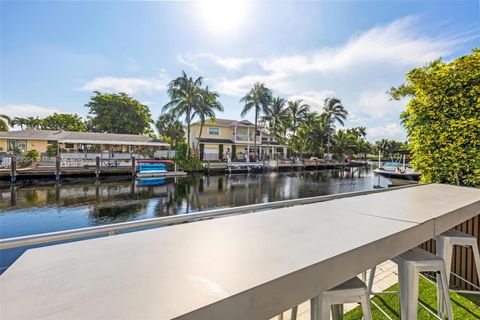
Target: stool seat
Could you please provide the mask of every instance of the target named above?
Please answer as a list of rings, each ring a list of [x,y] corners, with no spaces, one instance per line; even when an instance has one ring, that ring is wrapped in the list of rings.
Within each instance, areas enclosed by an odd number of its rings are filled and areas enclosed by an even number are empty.
[[[435,255],[427,251],[417,247],[402,254],[392,260],[398,264],[399,281],[400,291],[400,298],[401,320],[413,320],[417,319],[417,309],[419,290],[419,276],[420,272],[437,272],[437,302],[438,314],[441,319],[444,319],[444,311],[445,309],[449,320],[453,320],[453,315],[451,303],[449,295],[448,284],[446,273],[445,264],[442,258]]]
[[[400,264],[411,265],[415,267],[419,272],[442,270],[444,267],[444,262],[442,258],[437,256],[432,253],[427,251],[420,248],[414,248],[392,259],[395,263]]]
[[[338,296],[343,294],[347,295],[364,294],[367,287],[364,282],[357,277],[355,277],[351,279],[327,291],[322,293],[323,296],[333,296],[331,295]]]

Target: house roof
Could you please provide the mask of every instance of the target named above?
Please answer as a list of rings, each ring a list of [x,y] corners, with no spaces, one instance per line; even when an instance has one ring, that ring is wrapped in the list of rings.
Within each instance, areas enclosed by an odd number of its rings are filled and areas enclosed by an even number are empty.
[[[167,147],[171,146],[167,143],[154,141],[152,138],[141,135],[125,134],[103,133],[79,132],[56,130],[18,130],[20,131],[0,132],[0,139],[29,140],[46,140],[55,141],[63,143],[74,143],[97,144],[113,144],[136,145],[161,146]]]
[[[238,127],[254,127],[254,124],[247,120],[240,120],[242,121],[227,119],[221,119],[217,118],[214,120],[210,119],[206,119],[205,121],[205,125],[209,125],[227,127],[237,126]],[[194,126],[196,124],[199,125],[202,123],[199,121],[193,123]]]
[[[207,138],[200,138],[199,142],[204,143],[214,143],[229,144],[233,144],[235,143],[231,140],[229,139],[225,139]]]

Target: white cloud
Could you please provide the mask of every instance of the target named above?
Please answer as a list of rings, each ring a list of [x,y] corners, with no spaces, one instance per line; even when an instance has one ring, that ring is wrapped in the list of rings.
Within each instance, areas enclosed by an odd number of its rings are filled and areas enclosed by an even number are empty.
[[[292,73],[315,71],[323,72],[333,70],[344,70],[365,63],[385,63],[406,66],[423,64],[439,57],[449,54],[461,43],[467,39],[463,37],[443,35],[436,37],[421,35],[416,23],[418,18],[410,16],[396,20],[385,26],[378,26],[350,39],[342,46],[335,48],[326,48],[309,55],[298,55],[264,59],[261,64],[264,70],[275,72],[285,72]]]
[[[48,116],[54,113],[62,113],[58,108],[52,107],[46,107],[30,104],[5,104],[7,105],[2,105],[0,109],[2,114],[5,114],[11,117],[43,117]]]
[[[367,90],[360,93],[358,100],[358,105],[362,108],[361,111],[366,113],[377,119],[381,118],[388,114],[394,114],[398,115],[404,109],[405,105],[405,101],[390,101],[390,97],[385,90]]]
[[[405,139],[405,132],[403,128],[401,127],[396,123],[388,123],[383,126],[373,127],[367,128],[366,133],[367,131],[367,137],[372,140],[384,138],[390,138],[401,139],[399,140]]]
[[[177,54],[177,58],[180,63],[189,67],[193,69],[198,72],[200,72],[200,70],[196,64],[192,61],[191,62],[191,57],[184,56],[179,54],[178,56]]]
[[[424,64],[434,59],[452,54],[461,43],[469,39],[463,35],[441,35],[435,36],[424,33],[418,22],[419,18],[408,16],[386,25],[378,26],[372,28],[351,38],[341,46],[329,48],[325,48],[309,53],[259,58],[255,59],[235,57],[219,57],[207,54],[195,55],[195,63],[201,63],[201,58],[211,60],[228,68],[238,70],[247,63],[257,67],[257,71],[249,71],[236,78],[224,78],[216,83],[216,88],[220,93],[239,96],[256,81],[265,81],[267,85],[283,94],[294,94],[299,91],[305,91],[305,83],[312,84],[312,78],[323,80],[318,82],[337,81],[342,78],[345,83],[354,75],[362,78],[362,86],[377,79],[371,77],[395,70],[395,74],[404,73],[407,68]]]
[[[307,104],[314,110],[320,112],[323,110],[324,102],[326,98],[333,97],[336,95],[334,91],[328,90],[323,90],[319,91],[311,91],[303,92],[299,94],[290,96],[287,100],[292,100],[301,99]]]
[[[136,93],[141,92],[164,91],[168,82],[163,78],[138,78],[116,77],[106,76],[104,77],[98,77],[92,80],[85,83],[80,89],[86,91],[101,91],[124,92],[128,94],[132,94]]]
[[[215,57],[215,62],[220,65],[228,69],[238,69],[242,66],[255,60],[252,58],[225,58]]]

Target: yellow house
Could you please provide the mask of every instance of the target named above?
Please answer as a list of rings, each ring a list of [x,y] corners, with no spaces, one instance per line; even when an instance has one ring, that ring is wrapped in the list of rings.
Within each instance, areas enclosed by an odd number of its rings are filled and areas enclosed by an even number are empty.
[[[119,153],[131,153],[147,149],[153,151],[171,148],[168,143],[154,141],[149,137],[141,135],[102,133],[80,132],[57,130],[17,130],[19,131],[0,132],[0,153],[11,153],[15,151],[21,151],[36,150],[41,153],[46,153],[49,145],[55,145],[60,153],[74,153],[97,152],[105,151]]]
[[[245,160],[247,155],[251,158],[254,153],[255,138],[256,139],[257,153],[262,160],[268,156],[275,159],[287,157],[287,146],[282,145],[270,138],[268,134],[262,130],[258,130],[255,136],[255,125],[246,119],[241,121],[225,119],[207,119],[202,127],[200,122],[196,122],[191,125],[190,139],[195,149],[199,149],[200,160],[224,160],[229,153],[232,160]]]

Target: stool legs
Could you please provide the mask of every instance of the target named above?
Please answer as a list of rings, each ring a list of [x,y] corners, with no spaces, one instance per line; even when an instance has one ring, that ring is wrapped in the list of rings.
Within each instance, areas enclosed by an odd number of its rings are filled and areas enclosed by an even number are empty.
[[[477,242],[473,242],[472,247],[475,263],[478,279],[480,279],[480,254]]]
[[[400,302],[401,320],[417,320],[417,309],[419,289],[419,274],[414,268],[401,264],[398,267],[399,276],[400,296]]]
[[[291,320],[296,320],[297,318],[298,306],[296,306],[292,308],[291,311]]]
[[[344,312],[343,304],[336,304],[338,305],[333,305],[331,306],[332,318],[334,320],[342,320],[343,318],[343,310]]]
[[[439,314],[442,319],[444,319],[444,311],[446,308],[448,320],[453,320],[453,313],[449,293],[449,283],[446,271],[444,269],[443,272],[437,272],[437,285],[438,289],[437,298],[437,305]],[[438,281],[439,275],[441,280],[442,281]],[[440,290],[440,286],[442,287]]]
[[[361,303],[363,314],[363,318],[366,319],[372,319],[369,297],[368,297],[365,296],[361,297]]]

